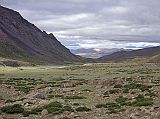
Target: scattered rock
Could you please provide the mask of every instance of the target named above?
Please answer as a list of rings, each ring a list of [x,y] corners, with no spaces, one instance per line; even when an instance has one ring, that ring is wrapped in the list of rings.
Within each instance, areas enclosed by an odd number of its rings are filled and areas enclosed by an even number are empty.
[[[43,111],[42,109],[41,115],[44,116],[48,114],[48,112],[45,108]]]
[[[37,94],[33,95],[33,98],[45,99],[45,95],[42,93],[35,93]]]

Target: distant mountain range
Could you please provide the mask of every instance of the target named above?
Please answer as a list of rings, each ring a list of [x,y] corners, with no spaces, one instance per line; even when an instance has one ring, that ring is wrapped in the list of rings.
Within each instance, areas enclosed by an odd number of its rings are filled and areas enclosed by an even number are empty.
[[[79,49],[71,49],[71,52],[77,55],[78,55],[89,58],[99,58],[105,55],[108,55],[118,51],[127,51],[125,49],[121,49],[115,48],[111,49],[105,48],[90,48],[88,49],[83,48]]]
[[[98,62],[113,62],[113,61],[115,62],[122,61],[130,59],[139,58],[147,58],[148,62],[160,62],[160,46],[156,46],[158,47],[153,47],[136,50],[128,51],[120,51],[113,53],[109,55],[106,55],[97,59]]]
[[[63,46],[56,38],[53,34],[47,34],[44,30],[43,32],[33,24],[30,23],[26,20],[17,12],[13,10],[0,6],[0,57],[6,58],[10,58],[12,59],[32,62],[39,63],[51,63],[60,64],[67,63],[82,62],[86,62],[87,60],[88,59],[84,58],[77,56],[71,53],[70,50]]]

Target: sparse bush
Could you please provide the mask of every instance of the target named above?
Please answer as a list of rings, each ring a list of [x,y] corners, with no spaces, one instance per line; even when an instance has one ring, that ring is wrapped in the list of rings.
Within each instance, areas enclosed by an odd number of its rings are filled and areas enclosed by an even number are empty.
[[[15,86],[15,88],[19,91],[26,93],[28,93],[30,90],[30,88],[26,86]]]
[[[73,111],[72,107],[68,106],[64,106],[62,110],[65,111],[73,112],[74,110]]]
[[[10,99],[9,99],[4,102],[6,103],[11,103],[16,102]]]
[[[48,97],[49,99],[54,98],[62,98],[64,96],[62,95],[48,95]]]
[[[52,112],[56,113],[55,112],[57,113],[58,111],[58,113],[62,111],[63,105],[61,103],[57,102],[53,102],[49,104],[44,106],[43,108],[48,110],[49,113],[54,113]]]
[[[119,90],[117,89],[113,89],[108,91],[110,92],[108,93],[112,94],[119,93]]]
[[[118,84],[113,87],[115,88],[120,88],[124,87],[120,84]]]
[[[17,104],[14,104],[16,105],[2,107],[1,110],[1,111],[9,114],[22,113],[24,110],[21,105]]]
[[[123,91],[123,93],[129,93],[129,89],[128,88],[124,88]]]
[[[99,108],[106,108],[106,104],[98,104],[94,107]]]
[[[149,92],[144,95],[152,97],[157,97],[157,95],[153,92]]]
[[[107,103],[105,104],[98,104],[94,107],[99,108],[108,108],[110,110],[115,109],[119,109],[120,107],[121,106],[115,103]]]
[[[127,98],[126,98],[122,96],[118,96],[120,97],[116,99],[116,103],[117,102],[121,105],[125,105],[126,104]]]
[[[149,98],[144,98],[144,96],[143,95],[139,95],[134,99],[137,99],[133,102],[128,104],[131,106],[148,106],[153,105],[153,99]]]
[[[143,92],[150,89],[151,87],[152,89],[152,86],[148,86],[141,84],[133,83],[129,83],[131,84],[126,84],[124,87],[128,89],[139,89]]]
[[[27,117],[31,114],[30,111],[25,111],[21,114],[23,114],[23,117]]]
[[[121,106],[115,103],[106,103],[106,108],[107,106],[108,110],[117,109],[121,108]]]
[[[74,106],[79,106],[81,104],[77,103],[73,103]]]
[[[76,108],[76,111],[80,112],[87,111],[91,111],[91,109],[86,107],[80,107]]]

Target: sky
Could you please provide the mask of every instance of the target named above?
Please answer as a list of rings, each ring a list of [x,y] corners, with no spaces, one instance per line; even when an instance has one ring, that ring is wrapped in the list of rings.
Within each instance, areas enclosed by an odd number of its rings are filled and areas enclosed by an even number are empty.
[[[140,48],[156,46],[160,45],[160,0],[0,0],[0,5],[13,9],[19,12],[26,19],[30,22],[34,24],[42,30],[48,33],[53,33],[62,44],[71,49],[84,48],[115,48],[136,49]]]

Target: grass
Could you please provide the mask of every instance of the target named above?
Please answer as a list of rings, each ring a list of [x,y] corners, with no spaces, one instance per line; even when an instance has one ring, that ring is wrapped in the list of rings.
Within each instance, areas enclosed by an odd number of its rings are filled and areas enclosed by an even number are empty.
[[[70,113],[73,112],[76,114],[79,114],[78,112],[83,112],[78,116],[82,116],[84,118],[83,114],[87,111],[93,111],[95,112],[103,110],[105,113],[110,113],[114,115],[114,113],[125,113],[125,109],[126,110],[133,108],[137,109],[142,106],[150,106],[159,104],[158,97],[159,99],[159,82],[158,80],[160,76],[160,69],[158,65],[152,64],[146,64],[110,63],[103,64],[96,64],[76,65],[64,67],[60,66],[44,66],[26,67],[16,68],[8,67],[4,67],[0,68],[1,75],[0,76],[0,83],[8,86],[9,87],[13,86],[16,90],[20,92],[19,96],[23,96],[33,90],[37,90],[44,91],[48,101],[54,100],[55,101],[62,100],[64,103],[54,102],[50,103],[46,105],[41,105],[34,109],[27,109],[22,112],[21,113],[26,117],[32,114],[39,116],[44,108],[49,112],[49,115],[61,115],[66,111]],[[100,85],[94,84],[96,85],[89,84],[89,81],[92,80],[98,81],[99,80],[111,80],[109,79],[119,80],[123,82],[120,84],[113,83],[106,86],[105,84]],[[14,102],[18,102],[16,98],[6,101],[12,97],[7,94],[8,98],[3,99],[4,96],[0,97],[9,104]],[[72,90],[66,91],[60,90],[63,88],[68,88]],[[70,85],[71,82],[75,82],[78,81],[80,82],[77,84]],[[47,86],[51,88],[51,91],[46,91]],[[151,83],[142,83],[151,80]],[[12,113],[16,115],[16,111]],[[134,96],[136,98],[130,98]],[[34,103],[28,105],[34,105]],[[106,109],[100,109],[104,107]],[[153,73],[148,73],[151,71]],[[2,111],[1,113],[6,113]]]
[[[148,106],[153,105],[153,99],[151,98],[146,98],[142,95],[140,94],[135,98],[136,100],[130,104],[132,105],[130,106]]]
[[[108,93],[112,94],[119,93],[119,89],[113,89],[108,91],[110,92]]]
[[[12,114],[18,113],[22,113],[24,110],[21,105],[17,104],[14,104],[16,105],[6,106],[1,108],[1,111],[5,113]]]
[[[91,111],[91,109],[86,107],[79,107],[75,109],[77,110],[75,111],[81,112],[83,112],[86,111],[84,112]]]
[[[65,106],[58,102],[52,102],[48,104],[41,107],[36,108],[31,110],[32,111],[23,111],[23,116],[26,117],[27,117],[31,114],[33,114],[38,115],[43,109],[47,109],[48,113],[59,114],[63,113],[65,111],[73,112],[74,111],[72,107],[68,106]]]
[[[124,96],[119,96],[115,101],[121,105],[121,106],[126,104],[127,98],[123,97]]]

